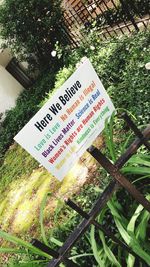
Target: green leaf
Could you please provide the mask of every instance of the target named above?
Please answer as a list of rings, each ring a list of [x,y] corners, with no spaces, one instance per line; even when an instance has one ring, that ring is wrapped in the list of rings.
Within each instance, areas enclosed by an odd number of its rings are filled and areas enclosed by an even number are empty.
[[[137,164],[138,164],[150,167],[150,156],[144,157],[144,154],[143,156],[138,154],[133,156],[129,159],[128,163]]]
[[[43,224],[44,218],[44,211],[46,204],[46,202],[49,195],[50,197],[51,193],[52,192],[47,192],[44,197],[41,203],[40,210],[40,220],[41,232],[43,240],[45,244],[45,245],[49,246],[49,244],[47,240],[44,227],[44,222]]]
[[[111,119],[106,119],[105,124],[105,130],[104,128],[105,138],[106,144],[109,150],[110,154],[111,157],[113,162],[117,161],[116,160],[115,148],[113,138],[113,130],[114,120],[115,112],[113,112],[111,117],[109,118]]]
[[[127,228],[128,233],[133,232],[134,232],[135,228],[135,224],[137,219],[141,213],[143,209],[143,206],[141,205],[139,205],[136,210],[129,222]],[[127,260],[127,267],[134,267],[135,259],[135,257],[133,255],[129,254]]]
[[[127,267],[134,267],[135,259],[135,257],[133,255],[129,254],[127,260]]]
[[[150,176],[150,168],[144,167],[138,167],[126,166],[128,167],[124,167],[120,170],[124,173],[127,174],[134,174],[141,175],[145,175],[149,174]]]
[[[127,231],[130,232],[134,232],[135,226],[136,221],[139,216],[141,213],[144,207],[141,205],[139,205],[136,210],[129,222],[127,227]]]
[[[62,242],[57,239],[53,237],[51,237],[50,240],[51,242],[59,246],[60,248],[63,244],[63,242]]]
[[[100,230],[99,232],[100,238],[102,242],[105,254],[106,254],[109,260],[114,266],[121,267],[120,263],[118,262],[115,256],[108,246],[106,244],[104,235]]]
[[[150,177],[149,175],[145,175],[137,179],[132,182],[133,184],[137,182]]]
[[[21,251],[21,249],[7,248],[0,248],[0,253],[4,253],[15,254],[26,254],[26,251],[22,249]]]
[[[148,211],[144,210],[141,217],[142,217],[142,218],[137,228],[136,229],[136,235],[137,239],[144,242],[144,241],[146,237],[146,233],[148,225],[148,222],[150,218],[150,213]]]
[[[122,221],[123,225],[126,225],[127,221],[125,217],[122,215],[120,214],[122,213],[118,212],[118,209],[114,206],[120,203],[117,203],[117,199],[116,202],[113,202],[113,199],[110,200],[107,202],[107,206],[108,206],[111,212],[115,219],[116,218],[117,218]]]
[[[91,240],[91,244],[93,252],[95,259],[100,267],[106,267],[101,257],[100,256],[96,242],[95,237],[95,227],[93,224],[91,227],[90,236]]]
[[[150,216],[148,213],[146,214],[145,215],[142,220],[142,221],[139,226],[137,230],[137,237],[138,239],[143,241],[144,242],[146,235],[146,231],[148,224],[149,218],[150,220]]]
[[[85,254],[80,254],[73,256],[69,257],[70,260],[74,260],[78,258],[87,257],[95,255],[92,253],[83,253]]]
[[[127,231],[126,231],[120,222],[117,218],[114,218],[115,222],[120,234],[128,246],[130,244],[131,240],[131,238]]]
[[[19,246],[23,246],[25,248],[30,250],[33,254],[37,254],[38,255],[43,256],[49,259],[52,257],[46,253],[41,251],[41,250],[34,247],[34,246],[27,242],[22,240],[22,239],[16,237],[3,231],[0,231],[0,237]]]
[[[129,234],[124,228],[121,223],[118,219],[115,219],[115,222],[118,229],[122,237],[129,246],[130,247],[131,247],[134,252],[139,256],[149,265],[150,261],[150,255],[147,255],[149,254],[145,252],[138,242],[135,236],[134,236],[131,232],[129,236]]]

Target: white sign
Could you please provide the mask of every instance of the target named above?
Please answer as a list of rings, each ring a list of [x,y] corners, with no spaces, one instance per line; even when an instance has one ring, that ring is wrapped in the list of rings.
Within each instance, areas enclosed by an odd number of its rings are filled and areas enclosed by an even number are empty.
[[[60,180],[62,180],[71,168],[93,142],[104,128],[105,119],[111,116],[112,113],[115,109],[110,99],[96,73],[89,60],[87,58],[67,81],[60,87],[53,96],[36,114],[15,137],[14,139],[48,170],[51,173]]]

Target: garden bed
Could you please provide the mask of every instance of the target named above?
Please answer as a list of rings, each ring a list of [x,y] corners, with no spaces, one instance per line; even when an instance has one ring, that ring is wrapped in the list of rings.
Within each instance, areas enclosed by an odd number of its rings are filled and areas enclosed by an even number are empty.
[[[40,231],[39,215],[40,213],[40,206],[45,193],[52,191],[52,195],[47,202],[44,219],[47,239],[52,247],[58,247],[59,241],[63,243],[69,233],[79,222],[81,219],[61,202],[57,202],[54,196],[62,199],[66,198],[76,192],[81,193],[73,195],[73,199],[88,211],[91,205],[98,195],[106,186],[110,177],[106,176],[105,172],[97,170],[95,175],[96,166],[94,162],[86,156],[82,159],[83,163],[79,162],[72,173],[61,184],[55,181],[43,168],[39,168],[38,163],[31,158],[28,154],[17,145],[13,145],[3,158],[0,170],[2,177],[0,191],[1,189],[1,216],[6,215],[1,222],[2,230],[11,230],[12,233],[19,234],[24,239],[30,241],[32,237],[42,238]],[[34,100],[34,93],[36,96],[36,90],[40,94],[45,83],[47,92],[49,80],[44,77],[40,84],[40,90],[35,89],[32,95],[23,94],[20,99],[15,109],[9,112],[6,119],[2,125],[3,129],[1,133],[2,138],[0,142],[0,147],[6,149],[12,141],[12,138],[40,106],[51,96],[51,93],[62,85],[65,80],[72,74],[76,67],[76,63],[84,56],[88,56],[93,64],[108,93],[111,97],[116,107],[120,112],[128,110],[138,125],[146,125],[149,121],[150,108],[148,91],[149,93],[150,76],[148,72],[145,68],[145,64],[150,60],[150,34],[148,31],[127,37],[114,38],[108,42],[101,42],[97,34],[93,33],[89,36],[87,44],[74,51],[67,57],[64,51],[65,64],[64,68],[57,73],[54,90],[51,89],[49,95],[39,101],[39,96],[37,106]],[[110,225],[110,230],[116,234],[116,220],[115,213],[119,216],[118,226],[122,219],[123,225],[121,225],[130,241],[132,236],[128,231],[132,229],[131,233],[136,235],[138,248],[146,252],[149,251],[147,247],[139,247],[141,238],[143,243],[148,244],[148,240],[146,234],[148,227],[148,216],[146,212],[138,207],[136,203],[132,201],[128,194],[123,191],[119,191],[112,199],[99,217],[99,221],[103,220],[104,225]],[[117,260],[113,258],[117,266],[124,266],[125,262],[132,262],[132,266],[137,266],[135,260],[119,249],[100,233],[96,233],[99,238],[95,237],[95,230],[93,227],[90,232],[72,250],[71,255],[81,266],[97,266],[103,263],[105,267],[111,265],[111,255],[117,256]],[[113,128],[114,135],[114,147],[117,152],[118,157],[126,147],[130,141],[130,131],[123,125],[122,120],[114,119],[115,125]],[[142,191],[144,195],[149,195],[149,186],[145,187],[150,172],[144,173],[144,164],[149,164],[149,156],[146,155],[146,151],[142,148],[139,158],[144,161],[140,165],[143,172],[142,176],[132,172],[126,173],[133,182],[139,179],[136,186],[141,187],[140,178],[144,185]],[[44,259],[34,265],[28,265],[31,260],[38,260],[38,257],[28,256],[24,254],[15,258],[14,265],[7,266],[19,266],[19,261],[28,262],[25,266],[45,266]],[[27,104],[22,105],[24,98],[28,98],[28,110],[25,110]],[[10,213],[9,208],[11,198],[14,204]],[[77,260],[76,255],[85,253],[90,255],[82,256]],[[109,150],[105,149],[105,153],[113,160]],[[132,217],[135,218],[136,223],[131,228]],[[139,209],[139,217],[136,217],[135,210]],[[52,234],[56,238],[56,242],[51,241]],[[88,168],[92,170],[92,175],[88,175]],[[51,218],[50,210],[54,212]],[[145,230],[141,230],[140,223]],[[136,164],[131,162],[136,169]],[[34,112],[29,111],[34,108]],[[142,158],[145,154],[147,158]],[[30,102],[30,96],[33,101]],[[77,171],[74,177],[75,169]]]

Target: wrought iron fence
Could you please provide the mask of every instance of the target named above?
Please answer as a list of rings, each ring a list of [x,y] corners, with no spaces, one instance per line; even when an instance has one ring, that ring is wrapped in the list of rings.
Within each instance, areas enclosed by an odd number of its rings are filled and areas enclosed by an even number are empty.
[[[137,1],[138,4],[136,4],[136,0],[133,1],[129,0],[85,0],[87,1],[79,0],[63,0],[65,26],[69,33],[71,42],[74,46],[78,45],[81,41],[84,41],[85,37],[84,30],[87,31],[96,26],[100,36],[103,40],[116,35],[131,33],[133,30],[139,31],[140,29],[147,28],[149,24],[150,20],[150,2],[147,0],[143,4],[143,10],[141,7],[140,2],[142,3],[144,1]]]
[[[66,204],[82,216],[83,220],[74,230],[69,236],[66,241],[61,248],[57,252],[39,241],[34,239],[32,243],[35,247],[40,249],[53,257],[53,259],[48,263],[47,267],[54,267],[58,266],[63,262],[68,267],[78,267],[78,264],[75,263],[68,258],[68,254],[72,248],[76,243],[85,233],[89,227],[93,224],[97,229],[101,230],[104,234],[110,238],[119,246],[134,256],[139,262],[143,262],[143,259],[138,255],[127,245],[119,239],[108,229],[102,225],[97,222],[96,218],[111,198],[114,192],[121,186],[125,188],[132,196],[135,200],[143,206],[146,210],[150,212],[150,203],[137,189],[126,177],[121,174],[120,170],[124,165],[137,151],[140,146],[143,145],[150,151],[150,145],[149,141],[150,135],[150,125],[142,132],[138,129],[129,116],[125,113],[123,117],[127,124],[132,130],[135,134],[137,138],[133,142],[124,153],[120,157],[115,164],[112,164],[109,159],[96,148],[92,146],[87,150],[111,176],[113,179],[109,184],[104,191],[93,205],[93,206],[89,213],[87,213],[77,205],[69,199]]]

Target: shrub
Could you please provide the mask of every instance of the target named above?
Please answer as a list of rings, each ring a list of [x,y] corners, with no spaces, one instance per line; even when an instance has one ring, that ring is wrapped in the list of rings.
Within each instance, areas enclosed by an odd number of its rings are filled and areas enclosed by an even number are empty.
[[[146,62],[150,61],[150,49],[149,45],[150,39],[150,32],[143,32],[127,37],[126,36],[118,39],[113,39],[106,43],[100,40],[97,33],[92,33],[89,37],[87,44],[81,46],[68,55],[64,52],[63,56],[65,60],[65,66],[56,74],[55,87],[54,84],[55,75],[48,73],[43,74],[39,79],[36,84],[30,91],[24,91],[20,98],[18,99],[16,107],[7,113],[7,116],[2,125],[0,132],[0,151],[1,157],[12,142],[13,138],[16,134],[29,120],[38,110],[49,97],[54,87],[56,89],[62,85],[68,77],[72,74],[75,69],[76,63],[84,56],[89,57],[107,91],[111,97],[117,109],[118,108],[123,108],[128,110],[138,117],[139,117],[139,124],[148,123],[149,119],[150,110],[148,93],[149,89],[150,77],[148,71],[144,68]],[[44,94],[49,91],[49,96]]]
[[[64,32],[62,26],[63,22],[63,18],[61,9],[60,5],[61,1],[59,0],[52,1],[46,0],[41,1],[39,0],[31,0],[27,1],[21,0],[6,0],[0,7],[0,14],[1,36],[4,41],[4,44],[13,50],[14,53],[18,55],[21,59],[26,60],[31,63],[35,66],[38,64],[39,67],[44,66],[44,69],[50,62],[55,63],[51,55],[52,50],[55,49],[56,42],[58,42],[63,46],[68,43],[66,36],[64,38]]]
[[[148,32],[136,33],[129,37],[125,36],[117,38],[114,38],[107,42],[101,41],[99,37],[97,32],[92,32],[87,39],[87,43],[83,45],[77,50],[73,51],[67,59],[64,69],[60,70],[57,76],[62,78],[63,75],[66,75],[65,69],[68,68],[68,77],[75,68],[75,64],[84,56],[87,56],[92,63],[107,91],[111,97],[117,109],[118,108],[122,108],[127,109],[139,118],[139,124],[148,123],[149,121],[150,108],[149,103],[149,95],[148,97],[150,78],[149,71],[145,69],[145,64],[150,61],[150,32],[146,31]]]

